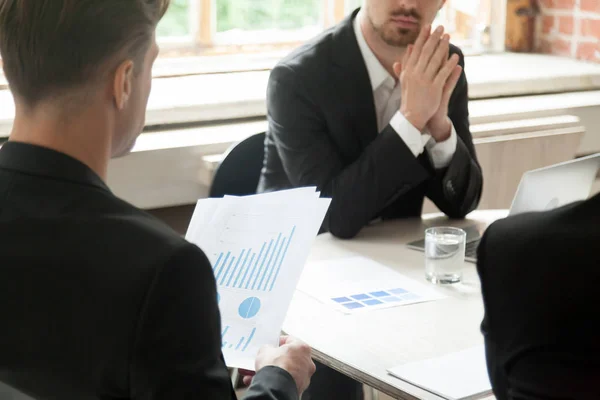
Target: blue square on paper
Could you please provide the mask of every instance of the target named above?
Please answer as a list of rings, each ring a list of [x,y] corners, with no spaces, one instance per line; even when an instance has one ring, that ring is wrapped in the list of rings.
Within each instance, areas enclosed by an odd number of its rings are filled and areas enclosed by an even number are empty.
[[[338,303],[342,303],[349,302],[353,301],[353,300],[347,297],[339,297],[337,298],[332,298],[333,301]]]
[[[376,299],[369,299],[371,300],[367,300],[363,301],[363,303],[369,306],[380,305],[378,304],[383,304],[382,302]]]
[[[401,295],[409,292],[401,288],[395,288],[397,289],[392,289],[388,291],[394,294]]]
[[[351,297],[356,300],[366,300],[371,298],[372,297],[366,294],[355,294],[357,295],[352,295]]]
[[[381,298],[379,299],[387,303],[397,302],[402,301],[402,299],[397,297],[392,296]]]
[[[374,297],[383,297],[390,296],[390,294],[384,291],[379,291],[375,292],[371,292],[370,295]]]
[[[347,303],[343,304],[343,306],[349,309],[356,309],[365,307],[361,304],[357,302],[353,302],[351,303]]]

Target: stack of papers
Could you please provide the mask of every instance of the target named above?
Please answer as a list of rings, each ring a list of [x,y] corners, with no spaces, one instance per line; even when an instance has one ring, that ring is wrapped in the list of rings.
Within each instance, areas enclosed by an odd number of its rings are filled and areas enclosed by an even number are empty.
[[[481,398],[487,396],[492,393],[487,369],[484,346],[482,345],[440,357],[402,365],[388,370],[389,373],[402,380],[449,400],[463,400]]]
[[[228,196],[216,199],[205,199],[198,201],[186,235],[187,240],[199,246],[208,257],[212,265],[218,289],[218,301],[222,324],[222,349],[227,366],[254,370],[254,360],[260,347],[266,344],[277,345],[283,322],[314,239],[317,235],[330,203],[330,199],[320,198],[314,187],[297,189],[243,197]]]
[[[355,256],[345,258],[309,263],[305,269],[297,289],[345,314],[351,314],[380,309],[438,300],[446,297],[433,287],[408,278],[388,267],[365,257]]]

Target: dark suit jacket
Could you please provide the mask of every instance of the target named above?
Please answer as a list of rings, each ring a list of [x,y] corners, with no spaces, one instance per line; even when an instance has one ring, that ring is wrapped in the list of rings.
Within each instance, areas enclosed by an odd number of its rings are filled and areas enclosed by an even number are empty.
[[[478,250],[478,269],[481,280],[485,311],[482,328],[485,338],[488,369],[497,400],[571,399],[576,400],[600,399],[600,339],[598,333],[598,300],[596,292],[600,286],[600,195],[585,202],[576,203],[548,212],[523,214],[496,222],[486,231]]]
[[[269,126],[265,143],[266,156],[258,191],[269,191],[304,186],[317,186],[323,196],[332,197],[332,202],[322,228],[339,237],[352,237],[373,219],[417,216],[421,214],[424,196],[428,196],[443,212],[452,217],[463,217],[478,205],[482,188],[482,173],[476,157],[469,126],[467,82],[463,72],[450,101],[449,114],[458,134],[458,142],[456,152],[449,166],[442,170],[434,170],[426,152],[416,159],[395,130],[388,125],[380,134],[377,130],[377,121],[372,89],[367,69],[356,40],[352,22],[357,10],[342,23],[326,32],[315,40],[301,47],[282,60],[272,71],[268,84],[267,101]],[[460,54],[460,64],[464,66],[464,57],[458,48],[451,46],[451,53]]]
[[[0,318],[2,325],[0,339],[0,380],[37,399],[67,400],[182,399],[234,399],[235,395],[221,353],[221,325],[216,299],[216,286],[211,267],[203,252],[152,217],[114,196],[100,178],[84,164],[63,154],[45,148],[9,141],[0,148]],[[269,367],[257,373],[248,399],[298,399],[297,390],[292,377],[281,368]]]

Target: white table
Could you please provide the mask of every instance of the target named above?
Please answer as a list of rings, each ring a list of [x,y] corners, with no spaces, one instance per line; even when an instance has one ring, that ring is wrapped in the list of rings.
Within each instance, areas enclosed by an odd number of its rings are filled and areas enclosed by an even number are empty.
[[[334,310],[302,292],[296,291],[283,328],[285,332],[307,342],[313,349],[316,359],[371,387],[398,399],[441,399],[439,397],[387,374],[387,369],[402,364],[437,357],[469,348],[484,343],[479,327],[483,317],[483,307],[478,276],[474,264],[465,263],[463,283],[439,287],[449,297],[437,301],[346,315]],[[309,262],[340,258],[357,254],[367,257],[392,268],[406,276],[424,282],[424,254],[406,247],[406,243],[423,237],[425,227],[440,225],[465,226],[476,222],[488,224],[507,215],[506,210],[475,211],[464,220],[450,220],[438,214],[425,216],[421,219],[412,219],[384,222],[367,227],[353,240],[339,240],[328,234],[318,235],[309,258]]]

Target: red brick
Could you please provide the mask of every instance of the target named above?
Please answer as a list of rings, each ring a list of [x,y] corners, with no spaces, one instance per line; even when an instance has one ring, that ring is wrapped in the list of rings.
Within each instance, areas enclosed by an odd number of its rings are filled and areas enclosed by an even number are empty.
[[[561,39],[553,39],[551,43],[551,53],[553,54],[565,56],[570,56],[571,52],[571,43],[572,42]]]
[[[559,24],[559,32],[563,34],[572,35],[574,31],[574,17],[572,16],[562,16],[558,18]]]
[[[546,37],[538,41],[538,47],[537,51],[544,54],[553,54],[563,56],[571,56],[571,43],[568,41],[560,39]]]
[[[554,1],[552,0],[540,0],[539,3],[539,4],[542,8],[549,9],[553,8],[554,6]]]
[[[543,16],[542,21],[542,30],[544,34],[548,34],[551,33],[554,27],[555,23],[555,17],[551,16]]]
[[[572,10],[575,6],[575,0],[554,0],[552,8],[557,9],[561,9],[565,10],[567,9]]]
[[[598,0],[581,0],[580,7],[581,5],[581,10],[584,11],[600,13],[600,1]]]
[[[598,43],[588,42],[578,43],[577,54],[577,58],[583,60],[593,61],[600,62],[600,56],[599,58],[600,51],[600,47]]]
[[[536,51],[543,54],[551,54],[552,52],[552,42],[545,38],[541,38],[538,42]]]
[[[585,37],[593,37],[600,40],[600,19],[582,19],[581,24],[581,35]]]

